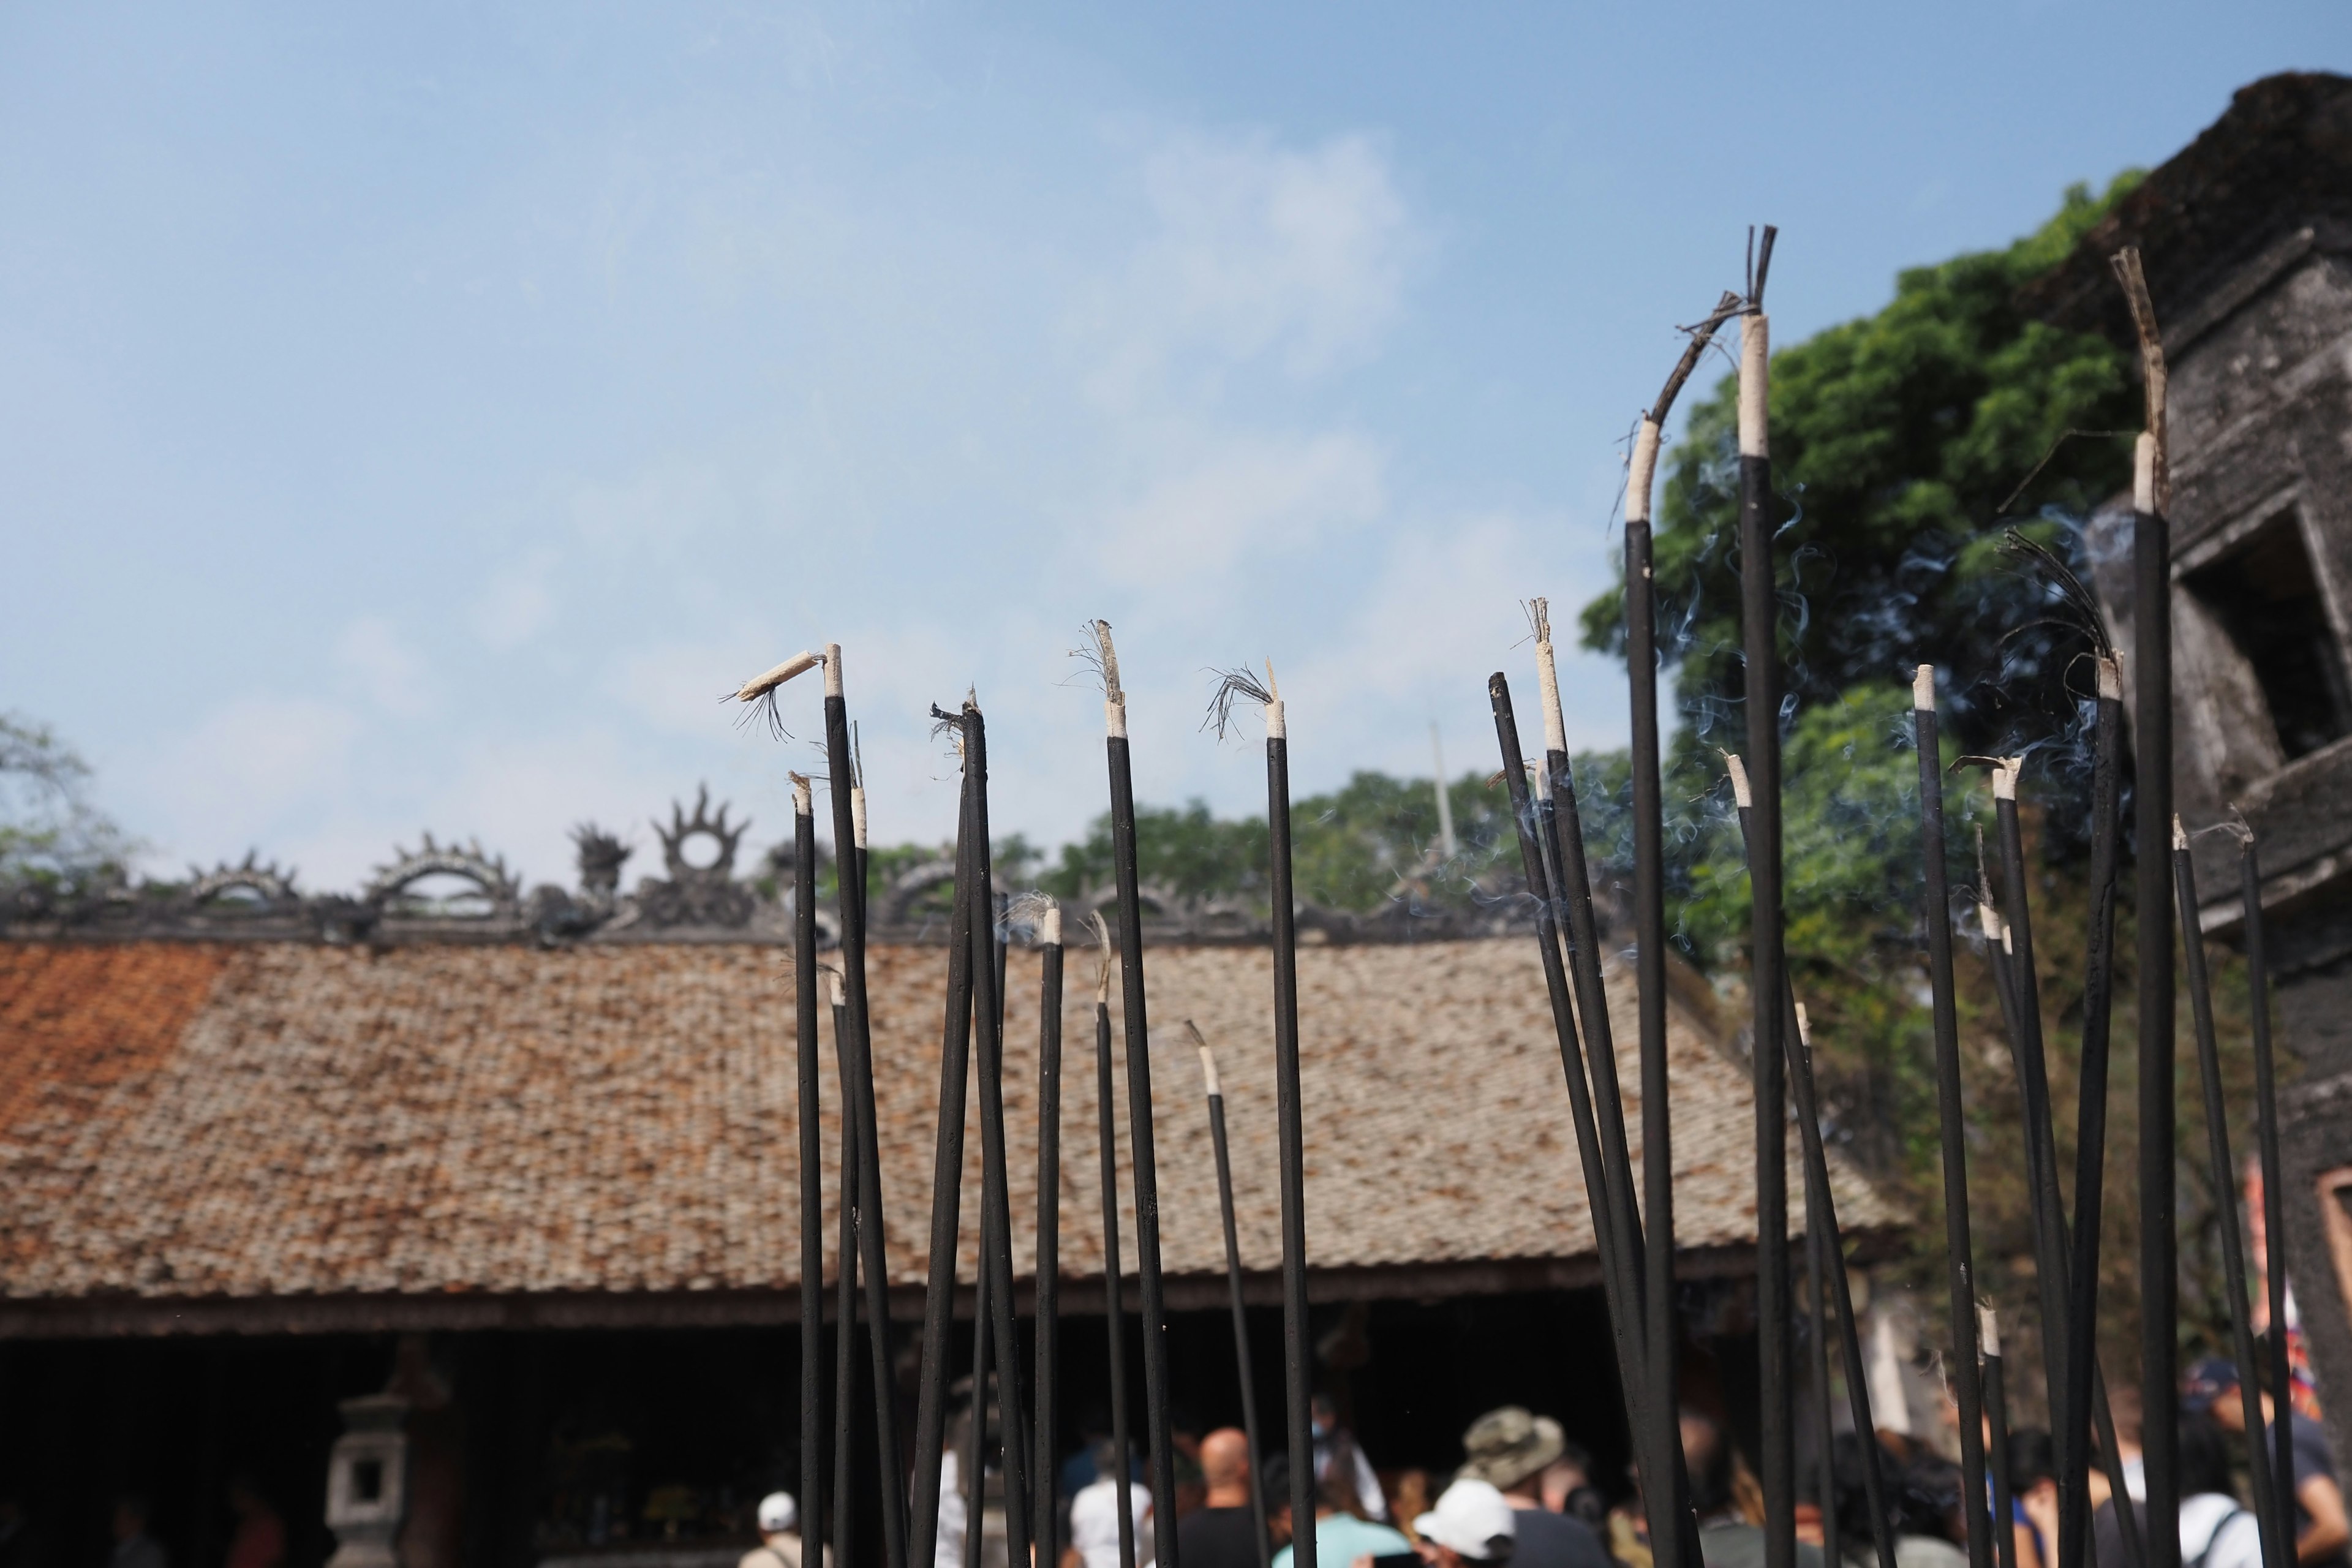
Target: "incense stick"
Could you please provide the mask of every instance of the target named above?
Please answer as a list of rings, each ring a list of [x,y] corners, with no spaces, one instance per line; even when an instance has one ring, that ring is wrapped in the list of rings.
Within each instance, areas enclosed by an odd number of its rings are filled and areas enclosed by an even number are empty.
[[[1895,1568],[1895,1546],[1875,1453],[1875,1423],[1828,1168],[1811,1058],[1809,1021],[1804,1005],[1794,999],[1793,986],[1784,984],[1783,1038],[1788,1042],[1790,1080],[1795,1100],[1803,1160],[1809,1232],[1819,1226],[1832,1261],[1838,1332],[1853,1429],[1874,1447],[1864,1468],[1864,1493],[1872,1520],[1873,1545],[1880,1568]],[[1740,756],[1725,753],[1745,847],[1752,844],[1754,796]]]
[[[1827,1271],[1822,1211],[1809,1169],[1804,1189],[1807,1205],[1806,1248],[1811,1386],[1817,1459],[1815,1493],[1822,1533],[1822,1561],[1832,1568],[1843,1568],[1843,1552],[1836,1506],[1832,1456],[1834,1436],[1829,1347],[1831,1330],[1827,1302]]]
[[[2200,926],[2194,865],[2189,838],[2176,816],[2172,826],[2173,880],[2189,986],[2203,1100],[2217,1222],[2220,1230],[2233,1355],[2239,1367],[2251,1370],[2257,1363],[2245,1290],[2245,1253],[2238,1205],[2233,1197],[2237,1172],[2231,1157],[2206,956]],[[2240,1390],[2255,1511],[2261,1532],[2265,1568],[2290,1568],[2293,1538],[2278,1531],[2279,1510],[2262,1409],[2258,1376],[2242,1375]],[[2289,1423],[2282,1398],[2281,1425]],[[2291,1489],[2294,1470],[2284,1472]]]
[[[814,891],[816,849],[811,780],[793,772],[795,829],[793,907],[800,1242],[800,1489],[803,1499],[803,1539],[821,1542],[826,1539],[823,1409],[823,1154],[820,1119],[820,1068],[818,972]]]
[[[1755,787],[1754,842],[1751,847],[1751,971],[1759,1257],[1760,1477],[1764,1497],[1766,1568],[1792,1568],[1795,1560],[1792,1389],[1785,1139],[1786,1101],[1780,994],[1783,980],[1780,731],[1780,690],[1769,427],[1769,320],[1763,310],[1763,292],[1776,231],[1766,226],[1744,317],[1738,405],[1740,484],[1739,527],[1748,762]]]
[[[1184,1026],[1198,1046],[1202,1063],[1218,1182],[1234,1350],[1243,1413],[1254,1530],[1260,1568],[1271,1568],[1272,1549],[1261,1470],[1261,1450],[1255,1389],[1254,1368],[1247,1328],[1223,1099],[1213,1051],[1189,1018]]]
[[[2169,487],[2164,436],[2167,374],[2163,350],[2137,248],[2126,247],[2112,259],[2132,314],[2141,349],[2147,405],[2146,426],[2135,449],[2132,618],[2134,626],[2137,975],[2138,1000],[2141,1380],[2152,1413],[2142,1435],[2149,1568],[2179,1568],[2178,1447],[2175,1423],[2154,1417],[2178,1383],[2178,1306],[2174,1101],[2176,1027],[2171,891],[2162,872],[2172,813],[2171,576],[2167,505]]]
[[[1960,1422],[1963,1516],[1971,1568],[1991,1568],[1992,1554],[1985,1508],[1985,1463],[1976,1339],[1975,1296],[1966,1173],[1965,1127],[1955,1003],[1934,666],[1919,665],[1914,682],[1914,732],[1919,770],[1921,847],[1925,881],[1924,916],[1928,945],[1947,1235],[1947,1270],[1954,1352],[1951,1364]]]
[[[1027,1460],[1013,1295],[1007,1140],[1003,1104],[1003,999],[998,985],[1003,963],[993,897],[985,721],[976,702],[967,697],[961,712],[966,776],[971,785],[972,942],[974,1051],[982,1143],[982,1266],[989,1277],[1004,1476],[1004,1510],[1010,1563],[1029,1562]],[[977,921],[983,910],[991,915],[984,928]]]
[[[2258,851],[2255,835],[2240,819],[2241,889],[2255,1078],[2258,1153],[2263,1179],[2266,1255],[2265,1281],[2269,1326],[2266,1347],[2271,1391],[2278,1415],[2272,1426],[2273,1478],[2287,1478],[2286,1485],[2274,1485],[2274,1527],[2280,1541],[2293,1541],[2294,1534],[2292,1479],[2294,1475],[2290,1397],[2290,1368],[2286,1330],[2284,1247],[2285,1219]]]
[[[962,770],[948,954],[948,973],[938,1107],[929,1260],[919,1373],[909,1537],[910,1562],[919,1568],[931,1563],[936,1550],[947,1410],[948,1363],[957,1278],[971,1018],[971,938],[974,874],[971,862],[973,778],[968,766]]]
[[[889,1344],[887,1254],[866,975],[864,857],[856,808],[840,645],[828,644],[824,658],[826,749],[835,810],[835,844],[860,846],[854,858],[845,856],[840,889],[841,933],[840,956],[850,1058],[845,1098],[855,1105],[859,1143],[857,1165],[860,1264],[866,1297],[886,1568],[908,1568],[906,1510]]]
[[[1112,847],[1119,919],[1120,968],[1133,1174],[1136,1199],[1140,1308],[1154,1517],[1170,1522],[1155,1538],[1158,1568],[1179,1568],[1175,1531],[1175,1481],[1169,1403],[1167,1316],[1161,1281],[1155,1146],[1133,784],[1124,697],[1108,622],[1097,620],[1092,628],[1104,680]],[[1310,1548],[1297,1568],[1314,1568]]]
[[[2011,1481],[2008,1455],[2009,1431],[2005,1395],[2003,1360],[2000,1347],[1997,1311],[1990,1306],[1980,1302],[1977,1309],[1984,1393],[1990,1479],[1990,1514],[1998,1568],[2018,1568]]]
[[[1036,916],[1036,939],[1041,953],[1038,1105],[1037,1227],[1035,1251],[1035,1362],[1032,1515],[1040,1564],[1060,1563],[1055,1471],[1058,1456],[1059,1342],[1058,1273],[1062,1020],[1066,958],[1059,906],[1040,893],[1032,897]]]
[[[1643,1432],[1641,1356],[1631,1331],[1627,1260],[1622,1252],[1606,1199],[1607,1184],[1582,1054],[1571,1010],[1569,985],[1555,930],[1556,915],[1507,677],[1499,671],[1489,677],[1489,691],[1507,785],[1521,851],[1525,884],[1534,907],[1535,932],[1542,961],[1588,1202],[1630,1432]]]
[[[1126,1319],[1124,1310],[1117,1176],[1116,1125],[1111,1022],[1108,997],[1114,955],[1110,932],[1098,910],[1091,915],[1101,953],[1096,1012],[1096,1052],[1097,1095],[1097,1129],[1103,1224],[1104,1280],[1111,1425],[1118,1492],[1118,1520],[1120,1568],[1136,1568],[1136,1548],[1131,1510],[1127,1500],[1131,1443],[1125,1358]]]
[[[965,1526],[961,1556],[963,1568],[981,1568],[984,1548],[986,1386],[990,1378],[990,1344],[992,1326],[998,1315],[991,1272],[983,1264],[976,1280],[968,1433],[961,1479],[965,1494]],[[1008,1555],[1008,1563],[1020,1560]],[[1008,1502],[1011,1487],[1007,1475]]]
[[[2113,942],[2119,844],[2119,761],[2122,722],[2121,672],[2095,613],[2088,623],[2100,645],[2096,659],[2088,929],[2079,1073],[2075,1194],[2066,1320],[2067,1408],[2079,1412],[2090,1402],[2096,1363],[2095,1331],[2113,980]],[[2089,1430],[2079,1418],[2060,1430],[2061,1568],[2084,1568],[2090,1547]],[[2137,1564],[2137,1520],[2124,1508],[2117,1515]],[[2107,1459],[2119,1462],[2112,1443],[2105,1443]],[[2103,1389],[2096,1403],[2103,1415],[2106,1405]]]
[[[1298,1045],[1297,954],[1286,714],[1270,663],[1264,687],[1245,669],[1224,672],[1211,708],[1221,736],[1232,701],[1237,695],[1261,703],[1265,721],[1274,1018],[1276,1074],[1285,1373],[1293,1521],[1309,1521],[1305,1530],[1294,1530],[1293,1568],[1317,1568],[1314,1457],[1311,1421],[1311,1363],[1307,1279],[1302,1107]]]
[[[856,1173],[858,1141],[856,1102],[845,1093],[841,1115],[840,1159],[837,1173],[839,1234],[837,1260],[834,1468],[835,1559],[844,1568],[854,1561],[854,1469],[852,1457],[856,1407],[854,1352],[858,1264]],[[851,1075],[845,994],[838,971],[828,970],[837,1075],[845,1087]]]
[[[1652,490],[1663,431],[1677,395],[1721,325],[1744,308],[1740,295],[1727,290],[1708,318],[1691,332],[1683,353],[1637,433],[1627,479],[1624,581],[1631,717],[1629,756],[1634,865],[1633,916],[1643,1136],[1644,1299],[1644,1382],[1654,1390],[1679,1389],[1679,1325],[1675,1309],[1671,1100],[1668,1078],[1663,823]],[[1679,1426],[1671,1397],[1653,1402],[1648,1463],[1653,1474],[1663,1466],[1681,1477]],[[1681,1559],[1681,1532],[1655,1510],[1649,1510],[1654,1568],[1699,1568]],[[1686,1488],[1664,1500],[1677,1519],[1689,1517]]]

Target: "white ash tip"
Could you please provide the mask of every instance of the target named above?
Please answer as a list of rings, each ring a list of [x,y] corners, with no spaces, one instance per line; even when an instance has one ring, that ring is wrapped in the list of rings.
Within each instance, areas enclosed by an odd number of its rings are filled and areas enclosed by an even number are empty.
[[[1649,521],[1655,468],[1660,447],[1661,433],[1655,422],[1645,416],[1638,428],[1629,467],[1624,514],[1628,523]]]
[[[2158,445],[2156,436],[2144,430],[2137,437],[2135,445],[2134,506],[2138,512],[2152,515],[2157,512],[2156,477]]]
[[[1762,458],[1769,457],[1769,318],[1759,311],[1744,318],[1738,402],[1739,454],[1743,457]]]
[[[855,847],[862,851],[868,844],[866,793],[862,786],[852,786],[851,798]]]
[[[2111,657],[2101,657],[2095,660],[2096,669],[2097,694],[2100,699],[2117,701],[2122,700],[2122,673],[2119,660]]]
[[[2012,929],[2004,921],[2000,928],[2000,940],[2004,955],[2013,955],[2014,951]]]
[[[1727,752],[1724,755],[1732,784],[1736,807],[1743,810],[1752,808],[1753,799],[1749,780],[1742,759],[1738,754]]]
[[[1916,711],[1934,712],[1937,708],[1935,675],[1935,667],[1930,664],[1920,664],[1916,668],[1913,683],[1914,707]]]
[[[742,683],[735,696],[738,701],[751,701],[773,690],[823,661],[823,656],[814,651],[803,651]]]
[[[2172,846],[2176,850],[2188,848],[2189,841],[2179,816],[2176,813],[2171,818],[2171,829]]]
[[[1980,1352],[1984,1356],[1995,1358],[2001,1357],[1997,1310],[1988,1303],[1979,1302],[1976,1309]]]
[[[829,644],[825,647],[823,660],[825,669],[825,696],[839,697],[844,694],[841,649],[840,644]]]
[[[813,816],[813,783],[809,775],[794,772],[788,773],[793,788],[795,815],[799,816]]]
[[[1992,771],[1995,800],[2017,801],[2020,777],[2023,760],[2021,755],[1999,760]]]
[[[1996,906],[1989,902],[1979,902],[1978,909],[1980,925],[1989,940],[2005,936],[2005,931],[2000,915]]]
[[[1567,749],[1562,706],[1559,687],[1555,649],[1548,637],[1537,644],[1539,695],[1541,700],[1548,752],[1565,752]]]
[[[1221,1084],[1213,1051],[1206,1044],[1199,1046],[1199,1052],[1205,1082],[1205,1093],[1212,1098],[1222,1098]]]
[[[1039,915],[1037,928],[1037,939],[1043,946],[1059,946],[1063,944],[1061,912],[1058,904],[1049,901]]]
[[[1810,1047],[1810,1023],[1809,1015],[1804,1003],[1797,1002],[1794,1005],[1794,1009],[1801,1045]]]
[[[831,1005],[837,1008],[845,1005],[845,995],[842,975],[839,971],[827,969]]]

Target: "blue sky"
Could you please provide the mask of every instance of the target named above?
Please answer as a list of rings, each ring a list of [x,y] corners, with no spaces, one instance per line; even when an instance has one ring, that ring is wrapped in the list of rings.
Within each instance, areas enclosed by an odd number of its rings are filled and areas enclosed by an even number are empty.
[[[924,711],[975,684],[992,721],[995,822],[1049,844],[1076,836],[1103,802],[1099,705],[1065,655],[1090,616],[1118,627],[1145,797],[1262,807],[1258,749],[1198,732],[1211,665],[1271,658],[1283,680],[1302,793],[1368,766],[1425,773],[1435,720],[1453,770],[1493,766],[1484,676],[1532,677],[1516,600],[1546,593],[1568,614],[1608,581],[1623,434],[1677,352],[1674,331],[1738,279],[1747,224],[1779,223],[1773,332],[1780,342],[1883,303],[1897,268],[2004,242],[2045,217],[2065,184],[2163,160],[2268,71],[2352,68],[2352,23],[2340,4],[1991,3],[1963,6],[1079,5],[11,6],[0,18],[0,707],[54,722],[99,768],[98,799],[172,868],[262,848],[319,887],[349,886],[420,831],[479,838],[536,879],[571,880],[566,827],[589,816],[633,834],[704,779],[774,834],[789,829],[783,773],[810,753],[732,729],[715,695],[791,650],[840,639],[883,840],[944,837],[953,789]],[[1581,656],[1562,671],[1577,742],[1621,742],[1622,674]]]

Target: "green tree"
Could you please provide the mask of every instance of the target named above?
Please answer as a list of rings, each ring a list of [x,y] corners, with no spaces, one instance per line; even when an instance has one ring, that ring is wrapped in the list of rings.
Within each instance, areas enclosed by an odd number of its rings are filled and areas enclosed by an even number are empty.
[[[0,714],[0,889],[33,884],[60,892],[81,891],[104,881],[120,879],[136,846],[87,798],[92,773],[87,763],[43,723],[18,716]]]
[[[2004,503],[2054,445],[2059,448],[2018,505],[2081,515],[2128,480],[2129,440],[2116,437],[2061,439],[2066,431],[2137,428],[2137,368],[2112,342],[2027,319],[2015,303],[2018,288],[2059,260],[2141,176],[2127,172],[2097,196],[2077,184],[2048,223],[2014,245],[1903,272],[1888,306],[1774,353],[1770,400],[1773,474],[1787,512],[1779,541],[1782,654],[1790,691],[1800,706],[1833,700],[1851,686],[1898,678],[1924,660],[1948,672],[1947,723],[1971,751],[2072,719],[2062,682],[2082,638],[2049,618],[2046,586],[2006,563],[1998,547]],[[1654,545],[1662,626],[1678,632],[1662,651],[1675,663],[1686,743],[1716,744],[1736,731],[1742,675],[1737,541],[1736,377],[1696,405],[1666,471]],[[1622,654],[1622,590],[1612,590],[1582,612],[1586,645]],[[2029,531],[2064,554],[2075,549],[2068,529],[2044,519]]]

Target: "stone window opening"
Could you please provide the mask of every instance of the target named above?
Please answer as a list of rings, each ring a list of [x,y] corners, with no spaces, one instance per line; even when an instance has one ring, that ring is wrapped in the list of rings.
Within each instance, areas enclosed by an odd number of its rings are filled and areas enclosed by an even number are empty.
[[[2219,626],[2248,666],[2268,710],[2284,761],[2295,761],[2352,733],[2352,686],[2297,513],[2288,509],[2264,522],[2222,557],[2184,576],[2184,584]]]

